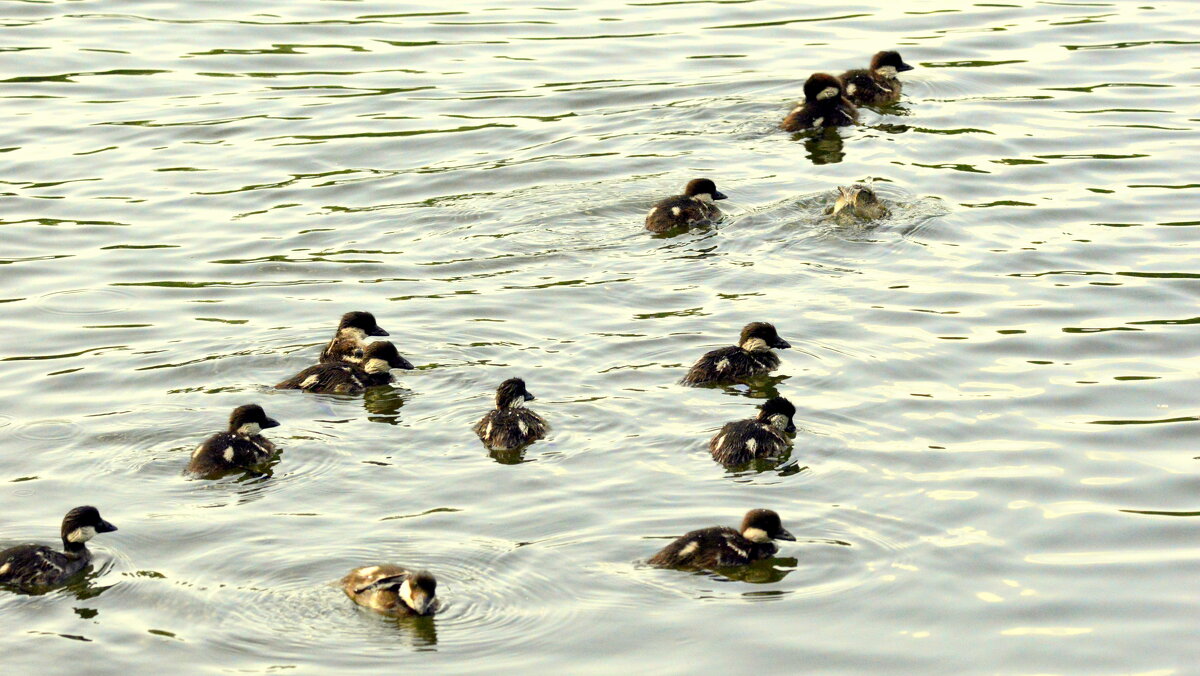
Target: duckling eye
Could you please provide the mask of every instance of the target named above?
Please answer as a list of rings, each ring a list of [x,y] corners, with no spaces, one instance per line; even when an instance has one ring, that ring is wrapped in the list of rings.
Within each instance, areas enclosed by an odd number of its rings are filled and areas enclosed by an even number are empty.
[[[366,355],[362,349],[355,349],[353,355],[354,357],[358,358],[362,358]]]

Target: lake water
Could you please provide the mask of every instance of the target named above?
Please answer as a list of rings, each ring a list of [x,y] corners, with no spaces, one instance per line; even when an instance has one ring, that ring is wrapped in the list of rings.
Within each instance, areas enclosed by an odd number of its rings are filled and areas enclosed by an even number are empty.
[[[0,593],[3,673],[376,673],[393,670],[679,673],[720,672],[1195,674],[1200,567],[1196,379],[1200,362],[1197,147],[1199,15],[1191,2],[854,3],[714,2],[553,3],[544,5],[264,2],[5,2],[1,18],[0,238],[0,543],[54,542],[65,510],[92,503],[121,531],[95,539],[96,569],[84,582],[40,596]],[[749,416],[766,392],[677,386],[688,364],[756,320],[772,321],[790,343],[773,388],[797,404],[799,433],[787,462],[728,472],[708,457],[707,440],[725,422]],[[369,309],[418,369],[363,397],[313,396],[269,387],[312,362],[343,311]],[[862,114],[862,126],[814,138],[777,131],[810,72],[858,67],[883,48],[898,48],[909,63],[902,104]],[[697,527],[736,523],[749,507],[775,508],[799,541],[737,579],[648,568],[641,563],[672,537]],[[283,425],[267,433],[284,451],[271,477],[193,482],[180,475],[191,449],[241,403],[258,402]],[[357,609],[333,583],[351,567],[378,561],[424,567],[438,575],[445,610],[432,619],[394,621]],[[471,432],[503,378],[522,375],[553,432],[519,457],[491,457]],[[695,176],[711,176],[730,198],[720,225],[664,239],[641,229],[645,210]],[[838,226],[822,215],[839,186],[871,178],[893,211],[875,226]]]

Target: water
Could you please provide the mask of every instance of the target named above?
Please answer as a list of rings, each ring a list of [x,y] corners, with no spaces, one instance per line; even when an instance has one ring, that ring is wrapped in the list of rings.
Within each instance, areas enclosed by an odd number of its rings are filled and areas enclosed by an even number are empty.
[[[140,3],[10,2],[3,7],[2,212],[0,542],[52,541],[67,507],[91,502],[122,530],[96,540],[97,571],[79,585],[40,596],[0,595],[3,672],[145,673],[166,664],[206,673],[374,673],[390,668],[668,673],[798,669],[828,673],[1188,673],[1198,662],[1196,508],[1196,200],[1197,18],[1190,3],[869,3],[840,7],[761,2],[588,3],[581,6],[403,5],[382,2]],[[761,400],[735,389],[684,389],[673,383],[702,351],[726,344],[751,320],[773,320],[790,343],[775,388],[798,405],[796,450],[782,465],[728,473],[706,455],[707,438]],[[342,311],[371,309],[418,369],[364,398],[312,396],[269,388],[311,362]],[[775,130],[810,72],[861,66],[874,50],[897,47],[911,64],[903,103],[817,140]],[[737,580],[645,568],[640,564],[671,537],[700,526],[730,524],[754,506],[776,508],[799,541]],[[198,483],[179,475],[192,448],[240,403],[257,402],[284,424],[268,433],[284,451],[271,477]],[[389,560],[437,573],[446,610],[431,620],[397,622],[359,611],[332,584],[352,566]],[[491,458],[470,432],[504,377],[523,374],[553,432],[521,457]],[[648,205],[703,174],[731,197],[721,226],[666,239],[640,229]],[[840,185],[872,178],[894,214],[876,227],[839,227],[821,216]]]

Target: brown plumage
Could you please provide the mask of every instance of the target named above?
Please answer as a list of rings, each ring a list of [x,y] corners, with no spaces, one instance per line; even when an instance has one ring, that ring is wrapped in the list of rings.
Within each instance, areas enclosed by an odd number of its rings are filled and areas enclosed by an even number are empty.
[[[645,229],[658,233],[685,228],[719,219],[721,215],[719,208],[714,204],[715,200],[727,199],[726,195],[718,191],[713,181],[705,178],[691,180],[685,187],[684,194],[670,197],[658,202],[648,213],[645,220]]]
[[[485,415],[473,428],[475,432],[487,447],[493,451],[505,451],[518,449],[544,437],[548,428],[544,418],[524,407],[524,402],[533,400],[534,396],[527,391],[523,380],[519,378],[512,378],[501,384],[496,392],[496,408]]]
[[[198,446],[193,453],[186,471],[195,477],[215,478],[228,472],[251,469],[271,459],[277,450],[274,444],[260,434],[260,430],[278,426],[279,422],[268,417],[260,406],[252,404],[238,407],[232,413],[227,431],[212,435]]]
[[[753,322],[743,328],[738,345],[713,350],[703,355],[689,370],[682,380],[682,384],[691,386],[722,383],[739,383],[760,375],[764,375],[778,368],[781,363],[771,348],[783,349],[790,348],[790,344],[781,338],[772,324],[764,322]]]
[[[355,568],[341,580],[342,589],[355,603],[379,612],[394,615],[432,615],[437,609],[436,589],[437,583],[433,575],[425,571],[411,571],[400,566],[385,564]]]
[[[376,341],[355,355],[362,363],[342,362],[331,362],[321,363],[308,367],[292,377],[275,385],[275,389],[298,389],[312,393],[346,394],[351,395],[360,394],[368,388],[389,384],[394,380],[390,369],[412,370],[414,365],[398,353],[394,345],[388,341]]]
[[[709,570],[745,565],[774,556],[778,550],[773,540],[795,540],[794,536],[783,527],[779,516],[775,511],[764,509],[753,509],[746,514],[739,530],[727,527],[713,527],[691,531],[672,542],[648,560],[649,565],[672,568]]]
[[[378,326],[372,313],[363,311],[352,311],[343,315],[333,337],[322,351],[318,362],[322,363],[344,361],[359,363],[363,356],[358,352],[366,349],[365,337],[370,336],[389,336],[388,332]]]
[[[902,82],[895,76],[899,72],[913,70],[912,66],[904,62],[899,53],[895,51],[880,51],[874,55],[868,68],[849,70],[842,74],[841,78],[845,86],[845,96],[854,103],[861,105],[882,105],[900,100]]]
[[[787,434],[796,432],[793,420],[796,408],[784,397],[774,397],[763,404],[756,417],[727,423],[710,441],[709,448],[714,460],[729,467],[744,464],[753,460],[782,454],[790,443]]]
[[[811,128],[846,126],[856,124],[858,118],[857,109],[844,95],[845,91],[844,84],[835,76],[825,73],[817,73],[810,76],[804,86],[805,102],[791,111],[780,125],[783,130],[793,132]]]

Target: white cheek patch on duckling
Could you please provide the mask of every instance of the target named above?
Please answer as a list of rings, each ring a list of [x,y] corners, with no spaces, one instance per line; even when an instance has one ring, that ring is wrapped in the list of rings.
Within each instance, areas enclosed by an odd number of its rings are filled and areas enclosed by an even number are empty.
[[[893,66],[884,66],[877,69],[876,73],[880,76],[887,79],[895,78],[897,74],[897,69]]]
[[[93,538],[96,534],[95,528],[91,526],[84,526],[75,529],[68,534],[67,539],[69,542],[80,543],[84,543]]]
[[[769,420],[771,425],[781,431],[785,430],[788,426],[789,421],[788,417],[782,414],[777,414],[770,416]]]
[[[399,588],[398,593],[400,597],[411,609],[419,611],[421,607],[413,597],[413,591],[409,580],[405,580]]]
[[[373,358],[366,361],[363,369],[370,373],[381,373],[390,371],[390,366],[386,360],[382,359]]]
[[[741,345],[742,349],[753,352],[756,351],[762,351],[770,349],[765,341],[759,338],[750,338]]]
[[[706,205],[713,205],[713,200],[712,195],[708,193],[701,193],[693,196],[692,198]]]
[[[817,94],[816,99],[817,101],[824,100],[835,97],[839,95],[839,89],[836,87],[827,87]]]
[[[771,541],[771,539],[763,529],[753,528],[747,528],[743,533],[743,535],[746,539],[756,543],[766,543]]]
[[[237,435],[248,437],[258,435],[262,429],[258,423],[248,422],[239,427],[237,431]]]

